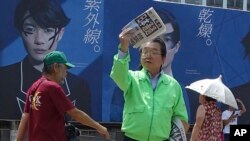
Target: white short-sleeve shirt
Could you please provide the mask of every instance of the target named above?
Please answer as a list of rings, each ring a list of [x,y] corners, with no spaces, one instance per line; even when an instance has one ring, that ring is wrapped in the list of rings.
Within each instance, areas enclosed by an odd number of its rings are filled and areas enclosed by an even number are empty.
[[[239,119],[235,118],[233,120],[228,123],[228,124],[224,126],[223,133],[229,134],[230,132],[230,125],[237,125],[237,120]],[[225,110],[222,114],[222,120],[225,120],[230,119],[228,118],[232,115],[233,111]],[[240,110],[236,110],[238,111],[235,111],[234,115],[242,116],[240,114]]]

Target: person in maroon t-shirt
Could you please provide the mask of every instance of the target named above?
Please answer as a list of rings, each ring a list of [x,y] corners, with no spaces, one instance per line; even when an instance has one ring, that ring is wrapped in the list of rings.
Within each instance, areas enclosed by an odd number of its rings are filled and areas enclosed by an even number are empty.
[[[74,65],[68,62],[63,52],[57,51],[52,51],[46,55],[43,61],[44,63],[43,73],[42,77],[35,82],[29,89],[26,98],[26,102],[24,110],[18,130],[17,141],[22,141],[24,138],[27,129],[28,131],[28,141],[43,141],[47,140],[52,141],[66,141],[65,122],[65,113],[74,119],[82,124],[89,126],[96,129],[104,138],[110,140],[110,136],[108,132],[106,127],[104,127],[90,117],[84,112],[76,108],[65,94],[64,90],[62,88],[59,84],[63,84],[65,78],[67,74],[67,69],[74,67]]]

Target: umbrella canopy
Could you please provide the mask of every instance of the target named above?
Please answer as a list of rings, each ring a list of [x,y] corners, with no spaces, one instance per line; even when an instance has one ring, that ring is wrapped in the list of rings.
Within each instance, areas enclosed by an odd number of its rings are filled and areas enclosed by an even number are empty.
[[[228,87],[224,85],[221,79],[222,76],[221,75],[218,78],[214,79],[204,79],[196,81],[192,83],[188,86],[185,87],[192,90],[193,90],[201,94],[201,95],[205,95],[212,98],[216,99],[216,100],[233,107],[237,109],[238,109],[237,103],[235,98],[234,96]]]

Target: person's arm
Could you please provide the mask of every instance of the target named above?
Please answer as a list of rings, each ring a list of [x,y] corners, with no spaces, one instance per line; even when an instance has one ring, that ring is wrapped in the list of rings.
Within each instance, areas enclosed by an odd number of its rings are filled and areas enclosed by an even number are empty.
[[[185,129],[185,131],[187,134],[190,126],[189,123],[183,120],[181,120],[182,123]]]
[[[111,71],[110,76],[117,85],[122,91],[126,91],[130,85],[129,72],[129,67],[130,57],[128,49],[129,47],[129,43],[131,36],[131,34],[127,28],[126,30],[122,31],[119,35],[120,43],[119,48],[118,55],[115,55],[114,58],[113,65]]]
[[[119,34],[120,46],[121,44],[120,50],[125,53],[128,51],[129,43],[130,40],[132,36],[132,32],[131,34],[130,29],[126,29]]]
[[[28,125],[29,117],[29,113],[23,113],[22,116],[18,129],[17,137],[17,141],[23,141],[26,135]]]
[[[69,115],[75,120],[81,123],[82,124],[86,125],[95,129],[96,129],[99,134],[108,140],[110,140],[110,136],[107,130],[107,128],[101,125],[97,122],[94,120],[84,112],[76,108],[74,108],[66,112]]]
[[[236,99],[239,104],[240,102],[241,107],[240,111],[240,115],[241,115],[246,112],[246,110],[245,106],[241,100],[240,99]]]
[[[200,130],[205,118],[205,110],[203,105],[200,105],[197,110],[196,117],[196,121],[194,126],[192,132],[191,136],[190,141],[196,141]]]
[[[238,115],[233,114],[236,112],[234,111],[228,119],[224,119],[222,120],[223,122],[224,127],[225,126],[230,123],[233,119],[237,117]]]

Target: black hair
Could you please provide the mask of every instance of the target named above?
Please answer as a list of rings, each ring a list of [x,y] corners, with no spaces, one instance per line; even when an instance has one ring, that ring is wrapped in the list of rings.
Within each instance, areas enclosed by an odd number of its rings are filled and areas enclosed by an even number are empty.
[[[157,14],[159,15],[162,20],[164,24],[166,24],[170,23],[173,27],[174,31],[171,34],[172,39],[174,44],[175,44],[180,41],[180,30],[179,25],[176,20],[176,19],[172,13],[164,9],[164,10],[162,9],[160,10],[156,10]],[[164,37],[164,34],[163,35]]]
[[[206,96],[205,95],[205,100],[209,102],[212,101],[216,102],[217,100],[213,98]]]
[[[17,29],[21,31],[23,30],[23,26],[25,19],[29,18],[27,17],[32,17],[37,24],[42,28],[58,28],[59,30],[64,27],[68,24],[70,20],[65,14],[60,4],[57,0],[21,0],[19,4],[17,6],[15,12],[14,20],[14,24]],[[31,14],[26,17],[23,16],[27,13],[25,12],[29,12],[29,14]]]
[[[165,43],[164,42],[161,38],[156,38],[151,41],[151,42],[155,43],[159,43],[161,48],[161,55],[162,57],[166,57],[167,52]]]

